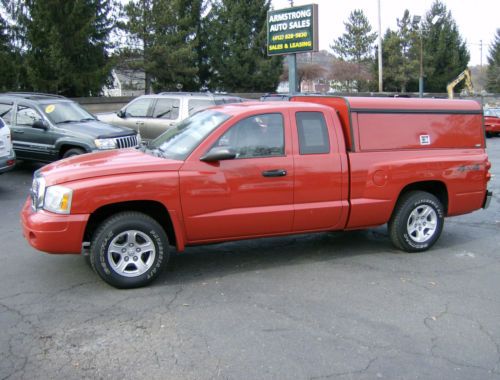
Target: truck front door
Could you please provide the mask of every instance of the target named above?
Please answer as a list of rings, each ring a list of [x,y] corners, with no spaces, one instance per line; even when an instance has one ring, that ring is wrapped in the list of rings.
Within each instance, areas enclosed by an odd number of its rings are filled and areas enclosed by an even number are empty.
[[[293,195],[294,175],[290,128],[284,128],[289,123],[287,114],[276,113],[251,116],[238,121],[222,134],[211,147],[226,147],[236,150],[237,158],[207,163],[199,160],[206,149],[188,160],[180,172],[180,185],[182,207],[188,242],[206,241],[231,238],[255,237],[270,234],[288,233],[292,230],[293,218]]]

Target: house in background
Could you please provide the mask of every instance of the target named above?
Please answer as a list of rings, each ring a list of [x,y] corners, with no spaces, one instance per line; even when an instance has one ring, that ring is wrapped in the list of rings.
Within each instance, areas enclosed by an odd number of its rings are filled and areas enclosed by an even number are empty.
[[[111,84],[102,89],[103,96],[110,97],[126,97],[139,96],[145,94],[145,72],[138,70],[131,70],[113,69],[111,73],[112,79]]]

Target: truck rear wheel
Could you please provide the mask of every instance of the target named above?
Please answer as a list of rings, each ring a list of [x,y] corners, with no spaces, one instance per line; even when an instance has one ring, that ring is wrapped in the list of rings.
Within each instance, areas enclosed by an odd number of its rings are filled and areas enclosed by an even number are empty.
[[[167,235],[161,226],[152,218],[140,212],[122,212],[111,217],[104,221],[96,231],[91,242],[90,261],[93,269],[107,283],[118,288],[134,288],[144,286],[152,282],[162,271],[169,259],[169,248]]]
[[[443,207],[438,198],[431,194],[423,191],[412,191],[402,196],[397,204],[392,217],[388,224],[389,234],[393,244],[398,248],[407,252],[419,252],[427,250],[437,241],[441,234],[444,222],[444,214]]]

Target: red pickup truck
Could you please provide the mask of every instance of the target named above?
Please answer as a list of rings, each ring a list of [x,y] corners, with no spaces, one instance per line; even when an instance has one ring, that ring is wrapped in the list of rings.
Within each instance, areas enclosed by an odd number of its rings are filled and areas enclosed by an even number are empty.
[[[53,163],[35,172],[31,193],[22,210],[23,234],[33,247],[49,253],[82,253],[89,256],[91,265],[103,280],[114,286],[124,288],[143,286],[156,278],[166,264],[173,245],[181,253],[186,246],[233,240],[321,231],[362,229],[387,223],[390,237],[395,247],[410,252],[424,251],[433,245],[442,232],[444,217],[463,214],[487,207],[492,195],[487,189],[490,164],[486,153],[481,106],[474,101],[294,96],[289,101],[240,103],[215,107],[196,114],[142,148],[82,155]]]

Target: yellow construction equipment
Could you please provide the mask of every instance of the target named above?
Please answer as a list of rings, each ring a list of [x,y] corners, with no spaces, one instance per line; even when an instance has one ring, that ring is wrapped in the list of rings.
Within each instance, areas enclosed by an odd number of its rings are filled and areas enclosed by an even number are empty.
[[[455,86],[463,80],[465,80],[465,87],[467,92],[472,95],[474,92],[472,81],[471,72],[469,68],[467,68],[456,77],[452,82],[448,83],[447,88],[448,97],[449,99],[453,99],[454,98],[454,94],[453,90]]]

